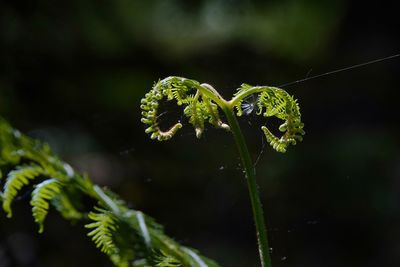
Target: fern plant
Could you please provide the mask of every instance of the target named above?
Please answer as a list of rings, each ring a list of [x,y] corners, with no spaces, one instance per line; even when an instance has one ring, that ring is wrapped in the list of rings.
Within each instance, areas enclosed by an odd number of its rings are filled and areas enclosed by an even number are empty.
[[[195,250],[181,245],[165,234],[162,226],[156,223],[152,218],[137,210],[129,209],[125,203],[115,194],[92,183],[89,178],[74,171],[72,167],[55,156],[47,144],[32,139],[12,128],[4,119],[0,118],[0,179],[3,189],[0,193],[0,203],[8,217],[12,217],[12,205],[15,198],[23,189],[32,188],[31,199],[32,215],[39,228],[39,232],[43,232],[45,219],[52,206],[66,219],[72,221],[82,220],[86,222],[88,235],[102,252],[108,255],[115,266],[123,267],[134,266],[158,266],[162,267],[173,266],[218,267],[217,263],[201,255]],[[92,207],[85,207],[80,200],[83,196],[95,200],[96,206]]]
[[[171,139],[182,126],[181,122],[177,122],[168,129],[164,130],[160,128],[158,119],[160,103],[164,99],[171,101],[175,100],[178,106],[185,106],[184,113],[195,130],[196,136],[200,138],[204,130],[207,121],[214,126],[232,132],[241,158],[242,166],[246,177],[256,229],[261,263],[262,267],[271,267],[271,261],[269,253],[268,242],[261,202],[257,189],[254,166],[244,138],[236,117],[243,115],[243,105],[246,98],[252,95],[256,95],[256,113],[265,117],[273,116],[284,121],[279,127],[279,131],[283,133],[280,137],[275,136],[265,125],[261,127],[269,144],[278,152],[286,152],[289,145],[295,145],[298,141],[302,141],[302,137],[305,133],[303,129],[304,125],[301,121],[301,116],[299,106],[296,100],[285,91],[279,88],[266,86],[252,86],[244,83],[229,101],[224,99],[211,85],[180,77],[171,76],[157,82],[141,101],[142,117],[142,122],[147,125],[145,132],[150,134],[151,138],[163,141]],[[219,110],[223,110],[228,123],[222,122]]]
[[[93,184],[88,177],[77,172],[69,165],[54,155],[47,144],[32,139],[13,128],[4,120],[0,118],[0,179],[3,189],[0,193],[0,203],[8,217],[12,217],[12,203],[22,189],[31,188],[31,197],[32,215],[39,228],[40,233],[44,231],[45,220],[51,207],[55,208],[65,219],[72,221],[83,220],[88,231],[88,235],[102,252],[108,255],[115,266],[124,267],[132,266],[143,267],[153,266],[162,267],[174,266],[187,267],[217,267],[217,263],[201,255],[195,250],[181,245],[165,234],[162,226],[156,223],[152,218],[137,210],[130,209],[115,193]],[[180,106],[184,106],[183,112],[195,129],[196,136],[200,138],[204,131],[206,123],[232,133],[237,145],[246,177],[252,206],[258,241],[261,265],[267,267],[271,265],[262,207],[258,193],[253,163],[236,117],[243,114],[242,106],[245,99],[253,94],[257,95],[257,114],[266,117],[274,116],[284,121],[279,128],[283,135],[277,138],[265,125],[261,127],[270,145],[278,152],[285,152],[289,145],[295,145],[297,141],[301,141],[304,134],[298,102],[285,91],[275,87],[242,85],[229,101],[225,100],[211,85],[180,77],[169,77],[157,82],[141,101],[142,122],[147,125],[146,131],[152,138],[161,141],[170,140],[182,127],[182,123],[178,122],[165,130],[161,129],[159,122],[159,108],[162,100],[175,101]],[[94,207],[85,207],[80,201],[83,196],[93,199],[96,203]],[[222,122],[220,110],[226,115],[227,123]]]

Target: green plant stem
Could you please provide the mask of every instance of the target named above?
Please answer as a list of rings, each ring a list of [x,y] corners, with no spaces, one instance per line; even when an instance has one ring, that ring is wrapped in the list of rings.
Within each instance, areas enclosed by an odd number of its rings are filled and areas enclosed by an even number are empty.
[[[270,256],[266,230],[263,214],[262,206],[259,195],[257,186],[256,181],[255,169],[246,143],[240,127],[238,123],[237,119],[232,108],[228,104],[223,110],[226,116],[237,146],[240,156],[245,174],[246,176],[247,184],[251,201],[257,236],[260,258],[262,267],[271,267],[271,260]]]

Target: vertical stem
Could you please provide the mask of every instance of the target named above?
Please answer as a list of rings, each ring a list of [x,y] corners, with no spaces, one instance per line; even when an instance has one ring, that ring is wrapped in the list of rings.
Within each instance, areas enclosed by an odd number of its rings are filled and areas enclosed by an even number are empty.
[[[246,143],[236,117],[232,108],[227,106],[223,108],[223,110],[226,116],[233,135],[238,149],[245,174],[247,179],[246,179],[252,206],[253,216],[255,222],[260,258],[262,267],[271,267],[271,261],[269,253],[269,249],[266,230],[263,214],[262,204],[260,200],[257,186],[256,181],[255,169]]]

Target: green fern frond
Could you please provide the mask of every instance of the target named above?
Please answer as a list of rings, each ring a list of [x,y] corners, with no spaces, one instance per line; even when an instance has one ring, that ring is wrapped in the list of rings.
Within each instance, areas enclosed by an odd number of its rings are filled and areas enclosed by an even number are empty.
[[[175,99],[176,100],[178,105],[186,104],[190,103],[193,98],[193,95],[189,94],[190,88],[186,86],[184,86],[181,88],[179,88],[179,84],[174,84],[174,86],[177,86],[171,89],[172,93],[173,94],[167,94],[169,100]]]
[[[243,115],[243,107],[242,109],[244,99],[242,97],[241,100],[240,98],[235,106],[237,113],[236,113],[239,117]],[[250,89],[253,86],[243,83],[240,88],[238,88],[236,93],[234,93],[234,96],[238,96],[239,95],[245,91]]]
[[[37,185],[32,193],[32,199],[30,203],[32,206],[32,213],[36,223],[39,225],[39,233],[42,233],[44,228],[44,221],[48,213],[50,204],[48,203],[62,192],[63,184],[59,181],[55,179],[50,179],[44,181]]]
[[[24,166],[20,166],[15,170],[9,172],[4,188],[3,197],[3,209],[7,214],[8,217],[12,217],[12,213],[11,204],[14,199],[22,187],[29,184],[31,179],[32,180],[40,175],[44,174],[46,172],[40,166],[34,165],[28,165]]]
[[[284,134],[280,137],[275,136],[266,126],[262,126],[262,129],[270,145],[278,152],[286,152],[287,148],[290,144],[295,145],[297,141],[302,141],[302,137],[305,133],[303,129],[304,125],[301,121],[301,116],[299,106],[296,100],[284,90],[275,87],[259,86],[252,86],[244,83],[235,95],[258,94],[257,103],[258,110],[256,114],[266,117],[271,117],[273,116],[285,121],[279,126],[279,130]],[[242,105],[243,98],[236,102],[237,115],[240,116],[243,114]]]
[[[282,153],[286,152],[287,146],[290,144],[296,144],[295,140],[294,139],[290,139],[284,138],[283,137],[279,138],[272,134],[267,127],[263,126],[261,128],[263,131],[266,137],[267,141],[273,148],[275,150]]]
[[[243,115],[243,101],[245,100],[241,99],[240,99],[235,107],[236,109],[236,115],[239,116],[239,117]]]
[[[108,190],[104,190],[93,184],[87,176],[77,173],[67,164],[58,159],[51,151],[48,145],[32,139],[20,133],[0,118],[0,169],[2,173],[6,170],[22,161],[27,163],[8,173],[4,188],[4,192],[0,192],[0,201],[5,211],[11,216],[11,206],[13,201],[22,187],[31,183],[33,179],[40,176],[47,179],[35,186],[31,201],[33,216],[42,231],[44,222],[50,206],[54,206],[64,218],[71,220],[83,219],[87,217],[79,211],[85,208],[81,200],[89,198],[98,202],[103,208],[97,208],[86,216],[93,221],[85,226],[91,230],[88,234],[99,249],[107,254],[115,266],[122,267],[132,266],[131,262],[148,262],[152,255],[152,251],[162,250],[181,261],[185,267],[205,267],[193,259],[200,258],[207,263],[207,267],[218,266],[214,264],[209,264],[210,260],[198,255],[194,256],[182,246],[164,234],[163,228],[150,217],[138,211],[128,209],[127,205],[114,193]],[[187,95],[188,103],[193,101],[193,95],[188,91]],[[204,109],[203,102],[198,103]],[[179,97],[185,97],[182,93]],[[148,267],[152,265],[142,265]]]
[[[204,130],[204,116],[201,103],[198,102],[199,93],[197,93],[195,98],[184,110],[184,114],[189,118],[189,122],[192,124],[195,129],[197,138],[200,138]]]
[[[160,129],[158,121],[158,109],[160,105],[160,101],[165,97],[168,101],[175,100],[178,106],[185,105],[184,115],[189,118],[189,122],[194,126],[197,138],[201,137],[204,130],[204,122],[207,118],[211,124],[219,128],[229,130],[229,126],[221,122],[218,112],[218,108],[205,93],[215,90],[209,85],[205,84],[201,84],[197,81],[179,77],[172,76],[157,82],[141,101],[142,117],[141,122],[147,125],[145,132],[151,135],[151,139],[157,139],[160,141],[170,140],[183,125],[179,122],[178,122],[165,131]]]
[[[118,250],[113,240],[113,236],[117,229],[117,222],[116,224],[117,218],[112,213],[106,210],[98,208],[94,208],[97,212],[89,212],[88,218],[95,222],[88,224],[84,226],[89,229],[94,229],[87,235],[92,238],[97,247],[103,252],[109,255],[117,254]]]

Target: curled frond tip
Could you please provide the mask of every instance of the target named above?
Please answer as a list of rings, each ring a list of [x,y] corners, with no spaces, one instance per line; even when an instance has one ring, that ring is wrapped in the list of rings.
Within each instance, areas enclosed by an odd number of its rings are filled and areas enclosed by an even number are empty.
[[[278,152],[286,152],[288,145],[295,145],[298,141],[302,141],[302,137],[305,133],[303,129],[304,125],[301,121],[301,115],[299,106],[296,100],[284,90],[276,87],[258,86],[253,87],[244,83],[235,95],[243,97],[236,103],[237,115],[239,116],[243,115],[243,98],[250,95],[257,94],[255,105],[256,114],[266,117],[276,117],[284,121],[279,127],[279,131],[284,133],[280,138],[276,136],[265,126],[261,127],[269,144]]]
[[[216,98],[220,96],[209,84],[201,84],[197,81],[179,77],[172,76],[157,82],[141,101],[142,117],[141,122],[147,125],[145,132],[149,134],[152,139],[163,141],[171,139],[183,125],[179,121],[167,130],[161,130],[159,123],[159,114],[160,104],[163,99],[167,101],[175,100],[178,106],[184,105],[184,115],[189,119],[189,123],[193,125],[197,137],[200,138],[204,130],[206,121],[218,128],[229,130],[229,126],[221,121],[218,110],[218,106],[214,101],[209,98],[210,94]]]

